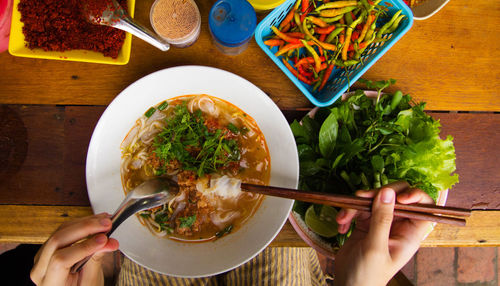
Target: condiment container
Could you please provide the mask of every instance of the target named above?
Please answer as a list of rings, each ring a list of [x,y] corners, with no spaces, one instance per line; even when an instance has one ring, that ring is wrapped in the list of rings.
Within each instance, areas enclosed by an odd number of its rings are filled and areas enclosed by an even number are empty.
[[[173,46],[181,48],[190,46],[198,39],[201,29],[201,17],[197,4],[192,0],[156,0],[151,7],[150,16],[151,24],[156,33],[169,42]]]
[[[275,8],[280,5],[284,3],[286,0],[248,0],[250,4],[254,7],[256,12],[259,13],[264,13]]]
[[[212,7],[209,14],[209,27],[213,41],[220,51],[229,55],[236,55],[242,52],[247,48],[249,40],[251,39],[255,30],[257,18],[254,8],[245,0],[218,0]]]
[[[0,53],[5,51],[8,47],[10,31],[11,20],[12,10],[12,0],[0,0]]]

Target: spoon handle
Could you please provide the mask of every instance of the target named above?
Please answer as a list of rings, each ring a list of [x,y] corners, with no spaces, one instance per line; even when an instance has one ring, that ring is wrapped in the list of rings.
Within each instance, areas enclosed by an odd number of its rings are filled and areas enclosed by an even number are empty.
[[[162,51],[168,51],[170,47],[169,43],[145,27],[136,22],[132,19],[127,16],[121,18],[116,22],[112,23],[112,26],[118,29],[128,32],[145,41],[154,46]]]
[[[138,201],[131,204],[129,200],[125,200],[124,202],[116,211],[111,217],[112,225],[111,229],[105,234],[109,237],[116,229],[122,223],[130,216],[136,213],[136,208],[132,207],[134,204],[138,204]],[[92,256],[91,254],[73,265],[70,270],[70,273],[78,273],[88,261]]]

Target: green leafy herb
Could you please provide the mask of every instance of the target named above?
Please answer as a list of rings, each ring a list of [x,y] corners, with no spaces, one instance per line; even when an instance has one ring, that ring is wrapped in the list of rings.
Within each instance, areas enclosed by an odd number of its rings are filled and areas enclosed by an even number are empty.
[[[239,130],[234,124],[230,123],[227,125],[228,131],[229,129],[232,133],[237,134],[240,132]]]
[[[179,218],[180,222],[180,228],[190,228],[196,220],[196,215],[192,215],[194,216],[185,217],[181,217]]]
[[[164,167],[175,159],[182,164],[182,169],[196,172],[198,176],[202,176],[208,173],[212,173],[222,168],[226,167],[232,162],[236,162],[240,160],[240,153],[237,141],[233,139],[226,139],[222,130],[209,131],[204,123],[204,119],[200,110],[190,113],[185,104],[176,105],[173,116],[166,119],[166,124],[163,130],[155,136],[154,144],[156,156],[164,163],[162,168],[154,172],[160,174],[165,173]]]
[[[218,232],[216,232],[216,237],[219,238],[225,235],[226,234],[232,233],[231,232],[233,228],[233,225],[230,225],[226,227],[222,230]]]
[[[458,182],[458,175],[453,173],[455,169],[455,153],[451,135],[443,140],[439,138],[440,124],[424,112],[425,103],[414,104],[410,96],[398,91],[393,94],[383,94],[383,89],[393,84],[394,80],[373,82],[363,81],[369,88],[374,88],[378,91],[376,99],[368,98],[362,90],[358,90],[346,100],[337,102],[328,108],[320,108],[313,119],[307,116],[302,119],[302,125],[295,120],[290,126],[296,140],[300,163],[300,189],[331,193],[331,185],[339,186],[346,193],[352,193],[356,190],[374,188],[398,180],[404,180],[428,193],[435,200],[439,191],[449,188]],[[293,209],[303,216],[310,203],[297,203]],[[333,243],[342,242],[346,237],[338,237]]]

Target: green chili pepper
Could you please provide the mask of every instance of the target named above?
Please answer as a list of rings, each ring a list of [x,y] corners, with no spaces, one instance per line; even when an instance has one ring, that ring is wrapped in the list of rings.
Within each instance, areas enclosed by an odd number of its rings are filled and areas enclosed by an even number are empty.
[[[345,20],[347,25],[351,25],[353,22],[352,14],[350,13],[346,13],[344,14]]]
[[[330,43],[332,42],[335,37],[339,34],[341,34],[339,33],[345,29],[341,27],[339,27],[337,28],[329,34],[325,40],[325,42]]]
[[[401,14],[402,10],[400,10],[396,12],[391,19],[391,20],[381,27],[377,33],[377,37],[380,38],[385,34],[387,30],[391,27],[400,14]]]
[[[306,41],[302,40],[301,41],[304,45],[304,46],[311,55],[312,55],[315,62],[315,67],[316,68],[312,69],[318,71],[319,70],[321,66],[321,62],[319,57],[315,50],[308,44],[307,43]]]
[[[392,33],[398,28],[401,21],[405,16],[406,15],[400,15],[394,22],[392,26],[388,29],[386,33],[390,34],[391,33]]]
[[[304,33],[302,26],[302,24],[300,20],[300,16],[298,12],[295,12],[294,16],[294,20],[301,33]]]
[[[337,16],[332,18],[326,17],[320,17],[318,18],[322,20],[326,23],[332,23],[340,20],[343,16],[344,15],[339,15]]]
[[[357,60],[350,60],[344,61],[340,59],[336,59],[335,61],[335,65],[339,67],[347,67],[355,65],[359,63],[361,61]]]

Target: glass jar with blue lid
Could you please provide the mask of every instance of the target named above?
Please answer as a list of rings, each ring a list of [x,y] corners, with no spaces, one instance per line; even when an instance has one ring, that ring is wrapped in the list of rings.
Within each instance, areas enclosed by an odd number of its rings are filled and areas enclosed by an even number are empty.
[[[211,8],[209,16],[209,28],[215,45],[224,53],[230,55],[236,55],[241,53],[247,48],[249,40],[251,39],[255,31],[257,19],[254,8],[245,0],[219,0]]]

